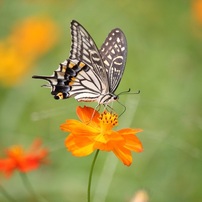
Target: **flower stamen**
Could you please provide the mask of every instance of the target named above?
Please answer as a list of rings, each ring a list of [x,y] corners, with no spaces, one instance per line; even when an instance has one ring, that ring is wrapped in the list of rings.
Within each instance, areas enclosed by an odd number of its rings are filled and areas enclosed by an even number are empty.
[[[101,115],[100,113],[99,119],[101,122],[101,123],[105,125],[108,124],[112,126],[116,126],[118,123],[118,115],[116,114],[111,113],[106,111],[104,111]]]

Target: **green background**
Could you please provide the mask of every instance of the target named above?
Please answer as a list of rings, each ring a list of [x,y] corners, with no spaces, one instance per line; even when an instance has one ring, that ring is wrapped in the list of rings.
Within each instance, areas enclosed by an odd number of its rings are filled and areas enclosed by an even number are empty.
[[[23,78],[21,84],[9,88],[4,86],[0,87],[0,148],[2,152],[5,147],[18,143],[28,147],[36,137],[42,137],[45,146],[50,149],[50,163],[33,172],[27,174],[37,193],[50,202],[61,201],[71,202],[80,201],[86,201],[86,194],[89,171],[94,154],[81,158],[74,157],[64,148],[64,141],[67,135],[58,128],[67,119],[76,118],[75,111],[76,106],[85,104],[93,107],[97,104],[89,103],[78,103],[74,98],[60,101],[54,100],[48,89],[39,88],[44,82],[31,79],[31,75],[51,75],[60,62],[64,61],[69,55],[70,44],[71,40],[69,26],[72,19],[77,20],[86,28],[96,42],[99,48],[112,28],[119,27],[124,31],[128,42],[128,55],[126,67],[122,80],[116,93],[126,90],[130,87],[133,91],[142,90],[140,95],[122,95],[119,101],[127,107],[126,112],[120,117],[118,128],[130,127],[135,128],[142,128],[144,132],[137,134],[144,146],[144,153],[133,153],[133,164],[129,167],[125,166],[112,155],[105,152],[100,152],[95,168],[92,185],[92,195],[95,202],[118,202],[129,201],[138,190],[145,190],[149,197],[149,201],[162,202],[188,202],[192,201],[198,202],[202,201],[202,153],[201,149],[202,141],[202,112],[201,108],[202,96],[202,35],[201,28],[194,23],[191,1],[181,0],[176,1],[158,0],[90,1],[91,0],[63,1],[48,0],[44,1],[25,0],[17,1],[0,1],[0,14],[1,18],[0,27],[0,37],[4,38],[10,33],[10,29],[15,23],[28,17],[44,15],[48,16],[56,23],[61,34],[58,42],[47,54],[40,57],[30,69],[29,73]],[[0,178],[1,185],[18,201],[34,201],[24,187],[17,171],[10,179]],[[113,107],[119,111],[123,110],[118,103],[114,103]],[[0,202],[8,201],[0,193]]]

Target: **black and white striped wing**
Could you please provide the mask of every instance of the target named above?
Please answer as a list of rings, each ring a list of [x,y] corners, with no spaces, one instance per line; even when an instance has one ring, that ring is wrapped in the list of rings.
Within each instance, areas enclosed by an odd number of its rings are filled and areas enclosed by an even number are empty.
[[[109,85],[109,92],[114,93],[119,84],[123,74],[125,67],[127,55],[127,43],[126,38],[124,34],[120,29],[116,28],[111,31],[102,46],[100,50],[100,53],[103,61],[106,68],[106,71],[108,75]]]
[[[120,29],[116,29],[112,30],[102,46],[100,53],[95,43],[84,27],[83,27],[77,22],[73,20],[71,23],[71,28],[72,42],[70,54],[69,58],[59,65],[58,69],[54,71],[53,75],[49,76],[38,76],[36,75],[32,77],[38,79],[43,79],[49,82],[45,87],[51,87],[51,93],[55,99],[65,99],[71,97],[73,97],[79,101],[96,101],[99,103],[108,103],[115,100],[113,93],[116,89],[121,79],[124,70],[126,59],[126,40],[124,35]]]
[[[50,83],[42,86],[46,87],[50,87],[51,89],[51,94],[54,95],[55,100],[56,99],[66,99],[72,97],[79,101],[84,101],[89,102],[94,101],[98,101],[101,93],[100,91],[104,88],[103,87],[102,83],[98,77],[88,66],[83,63],[78,61],[77,64],[75,61],[73,62],[69,59],[59,65],[58,69],[54,71],[53,75],[49,76],[34,76],[31,78],[42,79],[46,80]]]
[[[70,55],[69,59],[74,62],[80,61],[81,62],[88,66],[91,70],[96,76],[95,77],[101,82],[102,86],[102,88],[100,92],[103,93],[109,92],[108,80],[106,70],[101,57],[98,49],[95,43],[90,35],[85,29],[82,25],[80,25],[77,21],[73,20],[71,23],[71,27],[72,43],[71,48]]]
[[[105,94],[109,92],[109,88],[107,75],[106,70],[99,52],[93,40],[86,30],[77,22],[73,20],[71,23],[71,28],[72,42],[70,54],[69,58],[59,65],[58,69],[54,71],[53,75],[49,76],[33,76],[33,78],[46,80],[50,83],[43,86],[51,88],[51,93],[55,99],[63,99],[73,97],[79,101],[99,101],[101,94]]]
[[[104,87],[103,84],[100,80],[100,79],[92,70],[92,69],[87,66],[85,66],[75,75],[76,76],[71,78],[71,82],[69,84],[71,90],[69,92],[69,97],[73,96],[76,100],[80,101],[84,101],[88,102],[95,101],[99,102],[100,94],[101,96],[101,91],[105,89],[105,85]]]

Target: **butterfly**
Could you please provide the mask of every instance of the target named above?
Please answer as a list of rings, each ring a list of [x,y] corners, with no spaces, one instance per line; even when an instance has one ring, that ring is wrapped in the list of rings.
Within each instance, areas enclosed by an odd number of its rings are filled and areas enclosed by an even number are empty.
[[[114,93],[118,86],[120,82],[125,68],[127,53],[127,43],[126,38],[123,32],[118,28],[113,29],[109,34],[99,51],[94,41],[90,35],[82,25],[77,22],[78,21],[73,20],[70,27],[71,29],[72,44],[71,45],[70,55],[68,59],[67,59],[59,65],[58,69],[54,71],[53,75],[49,76],[38,76],[34,75],[32,78],[38,79],[42,79],[48,81],[48,84],[42,86],[51,88],[51,93],[55,99],[64,99],[68,98],[73,97],[78,101],[93,102],[98,102],[98,104],[105,104],[105,105],[118,99],[118,95],[115,95]]]

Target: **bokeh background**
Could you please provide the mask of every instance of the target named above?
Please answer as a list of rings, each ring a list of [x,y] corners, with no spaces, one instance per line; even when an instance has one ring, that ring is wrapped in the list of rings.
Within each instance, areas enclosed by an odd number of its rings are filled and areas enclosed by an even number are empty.
[[[31,79],[31,75],[50,75],[69,55],[71,38],[69,26],[72,19],[79,21],[89,32],[100,48],[110,30],[118,26],[124,31],[128,42],[128,57],[125,71],[117,93],[130,88],[134,91],[141,90],[141,95],[124,95],[120,97],[120,102],[126,106],[127,110],[120,118],[118,128],[127,127],[142,128],[144,132],[137,134],[144,146],[144,152],[133,154],[133,164],[129,167],[125,166],[109,153],[100,153],[95,169],[92,184],[92,195],[93,201],[100,202],[104,201],[111,202],[135,202],[134,196],[142,191],[146,201],[182,202],[202,202],[202,132],[202,89],[202,0],[180,0],[176,1],[158,0],[116,0],[109,1],[73,0],[62,1],[48,0],[21,0],[17,1],[3,0],[0,3],[0,132],[0,153],[2,158],[4,149],[11,145],[20,144],[27,148],[38,136],[42,139],[45,147],[50,151],[49,164],[29,173],[28,176],[36,192],[43,197],[45,201],[53,202],[58,201],[64,202],[86,201],[86,195],[88,176],[93,155],[81,158],[74,157],[65,149],[64,142],[67,134],[59,130],[59,126],[67,119],[76,118],[75,111],[76,106],[83,105],[73,99],[58,101],[53,99],[49,90],[39,87],[45,82]],[[0,183],[11,195],[19,201],[34,201],[23,185],[18,172],[8,179],[1,175]],[[0,202],[8,201],[0,192]],[[115,102],[114,108],[121,111],[121,106]],[[86,103],[94,108],[94,103]]]

